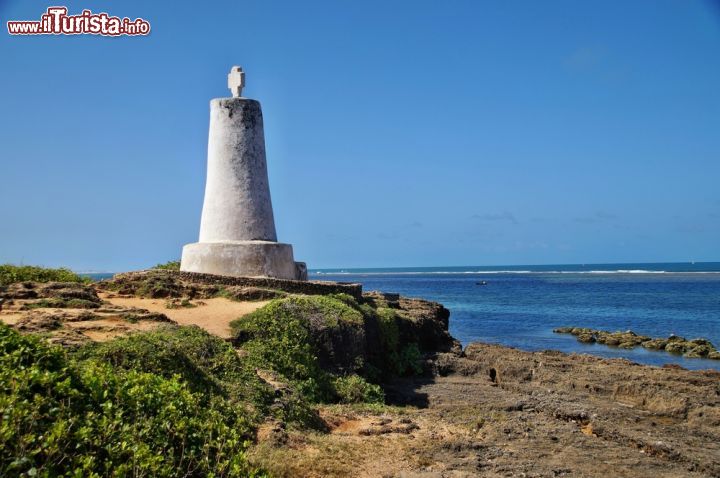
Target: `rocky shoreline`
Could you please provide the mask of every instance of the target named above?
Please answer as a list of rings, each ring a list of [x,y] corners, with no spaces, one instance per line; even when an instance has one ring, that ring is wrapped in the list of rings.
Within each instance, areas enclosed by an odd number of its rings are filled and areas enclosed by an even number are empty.
[[[578,341],[584,343],[597,343],[609,346],[628,349],[640,346],[652,350],[664,351],[674,354],[681,355],[687,358],[702,358],[720,360],[720,353],[710,341],[704,338],[698,338],[689,340],[680,336],[672,335],[667,338],[655,338],[637,334],[630,330],[622,332],[618,331],[614,332],[576,327],[561,327],[553,330],[554,333],[575,335]]]
[[[271,391],[270,403],[251,405],[269,412],[255,424],[255,437],[247,452],[250,463],[276,476],[397,476],[426,478],[484,476],[641,476],[653,477],[720,476],[720,371],[688,371],[676,366],[649,367],[622,360],[556,352],[527,352],[496,345],[473,343],[464,348],[448,333],[449,311],[438,303],[381,292],[363,292],[359,285],[319,283],[302,286],[293,281],[218,280],[173,271],[155,270],[124,274],[100,283],[16,283],[0,287],[2,321],[24,334],[37,335],[74,351],[100,340],[112,344],[123,337],[135,337],[140,344],[144,334],[160,331],[152,344],[168,344],[197,328],[183,327],[170,317],[197,317],[197,324],[215,333],[204,319],[215,302],[250,305],[249,322],[237,319],[225,339],[240,361],[252,359],[252,379]],[[676,339],[654,339],[629,332],[614,333],[578,328],[557,330],[608,345],[677,348],[687,354],[706,343]],[[302,325],[309,346],[282,358],[285,369],[271,366],[274,351],[292,347],[292,337],[267,335],[285,320]],[[302,387],[317,386],[316,378],[332,377],[342,400],[308,402],[301,398]],[[318,367],[312,380],[300,382],[286,378],[309,367]],[[153,310],[123,305],[137,300],[155,304]],[[382,388],[367,384],[355,374],[373,378]],[[303,409],[308,426],[292,420]],[[313,351],[313,363],[301,362],[309,350]],[[352,404],[364,393],[373,399]],[[384,403],[377,402],[377,392],[384,396]]]

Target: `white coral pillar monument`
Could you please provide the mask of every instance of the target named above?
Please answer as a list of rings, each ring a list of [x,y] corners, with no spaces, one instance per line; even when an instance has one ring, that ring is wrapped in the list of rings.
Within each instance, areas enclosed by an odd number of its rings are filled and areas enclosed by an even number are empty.
[[[307,280],[305,264],[294,262],[292,245],[277,242],[267,171],[262,113],[259,101],[241,97],[245,77],[241,67],[232,68],[227,80],[234,97],[211,100],[207,176],[205,195],[200,228],[199,242],[184,246],[180,270],[231,276],[267,277],[286,279]]]

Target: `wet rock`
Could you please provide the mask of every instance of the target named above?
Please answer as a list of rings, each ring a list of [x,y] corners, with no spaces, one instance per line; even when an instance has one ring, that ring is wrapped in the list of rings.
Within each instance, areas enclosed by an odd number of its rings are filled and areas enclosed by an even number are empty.
[[[696,345],[685,352],[684,356],[688,358],[702,358],[707,357],[710,353],[715,351],[711,344],[709,342],[705,341],[707,344]],[[688,342],[691,344],[694,342]]]
[[[684,338],[683,337],[672,334],[672,335],[668,337],[667,341],[670,342],[684,342],[688,341]]]
[[[631,349],[640,346],[652,350],[664,350],[670,353],[683,355],[689,358],[695,358],[716,357],[716,349],[709,340],[702,338],[687,340],[680,336],[672,335],[666,339],[656,338],[640,335],[631,330],[620,332],[613,332],[573,327],[561,327],[554,329],[554,333],[569,333],[577,336],[578,341],[586,343],[596,342],[600,344],[627,349]]]
[[[666,339],[652,339],[642,343],[642,347],[652,350],[664,350],[668,342]]]
[[[584,333],[577,336],[577,340],[580,342],[585,343],[595,343],[596,341],[595,336],[591,333]]]
[[[598,343],[610,346],[617,346],[621,343],[620,338],[613,334],[609,332],[599,331],[597,335],[597,343]]]
[[[677,354],[684,354],[688,349],[688,343],[685,341],[681,341],[675,340],[677,341],[672,341],[667,343],[665,347],[665,351],[670,353]]]

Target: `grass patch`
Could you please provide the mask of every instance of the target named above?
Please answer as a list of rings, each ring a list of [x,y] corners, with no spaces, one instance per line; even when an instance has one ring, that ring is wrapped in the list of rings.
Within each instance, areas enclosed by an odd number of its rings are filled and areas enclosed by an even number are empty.
[[[17,266],[9,264],[4,264],[0,266],[0,286],[21,282],[68,282],[87,283],[92,281],[89,278],[81,276],[66,268],[46,268],[34,266]]]

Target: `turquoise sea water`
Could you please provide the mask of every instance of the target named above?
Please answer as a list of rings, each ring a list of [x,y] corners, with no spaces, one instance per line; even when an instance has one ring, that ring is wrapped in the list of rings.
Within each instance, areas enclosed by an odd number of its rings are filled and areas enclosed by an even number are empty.
[[[576,326],[612,330],[630,330],[649,336],[666,337],[672,333],[690,338],[706,337],[720,349],[720,263],[657,263],[653,264],[611,264],[475,267],[434,267],[430,268],[311,270],[311,279],[361,282],[366,290],[379,290],[439,301],[451,310],[450,332],[465,345],[473,341],[493,342],[528,350],[552,349],[567,352],[587,353],[607,357],[620,357],[651,365],[674,363],[690,369],[720,368],[720,361],[684,358],[676,355],[639,348],[628,350],[577,342],[573,336],[554,334],[551,329],[560,326]],[[477,285],[485,280],[488,285]]]

